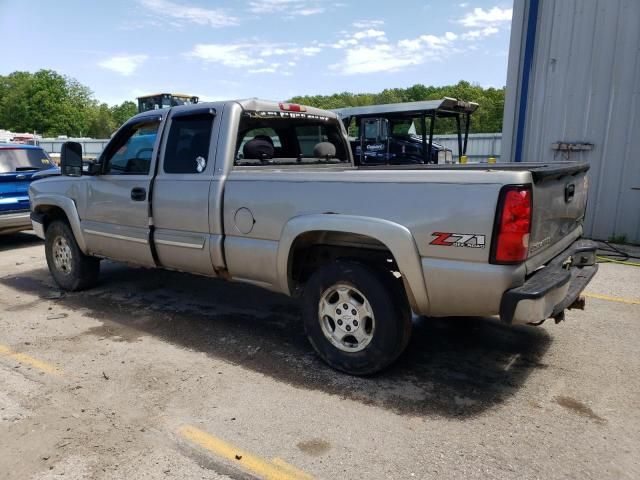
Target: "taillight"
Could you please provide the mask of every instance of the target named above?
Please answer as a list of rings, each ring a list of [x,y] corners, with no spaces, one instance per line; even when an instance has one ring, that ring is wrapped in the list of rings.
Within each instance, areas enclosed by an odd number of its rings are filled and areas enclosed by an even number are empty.
[[[527,258],[531,226],[532,204],[532,192],[530,186],[507,186],[501,190],[492,245],[492,263],[505,264],[511,264],[523,262]]]
[[[306,107],[302,106],[302,105],[290,103],[285,103],[283,102],[278,104],[281,110],[285,111],[300,112],[304,112],[306,111]]]

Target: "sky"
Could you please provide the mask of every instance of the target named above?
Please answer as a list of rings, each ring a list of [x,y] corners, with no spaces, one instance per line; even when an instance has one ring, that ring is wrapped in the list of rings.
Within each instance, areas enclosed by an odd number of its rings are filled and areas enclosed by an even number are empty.
[[[114,104],[149,93],[174,92],[201,96],[202,101],[253,97],[282,100],[298,95],[328,94],[342,92],[378,92],[386,88],[407,87],[415,84],[444,85],[466,80],[488,88],[505,86],[512,6],[509,0],[471,0],[467,2],[424,0],[208,0],[0,0],[0,76],[19,70],[51,69],[74,78],[90,88],[99,101]]]

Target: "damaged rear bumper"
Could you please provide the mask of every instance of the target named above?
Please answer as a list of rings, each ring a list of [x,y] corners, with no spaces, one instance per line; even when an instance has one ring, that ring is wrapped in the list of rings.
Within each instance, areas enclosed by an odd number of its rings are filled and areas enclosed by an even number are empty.
[[[597,245],[593,242],[586,240],[578,240],[567,249],[529,277],[523,285],[505,292],[502,299],[500,309],[500,317],[503,322],[513,324],[538,323],[550,318],[562,319],[565,310],[574,306],[580,308],[580,295],[597,271],[596,256]]]

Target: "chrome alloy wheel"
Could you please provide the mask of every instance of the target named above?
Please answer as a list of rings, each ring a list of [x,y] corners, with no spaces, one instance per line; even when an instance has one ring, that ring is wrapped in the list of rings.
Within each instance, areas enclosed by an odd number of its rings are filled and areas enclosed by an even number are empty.
[[[358,290],[351,286],[343,284],[336,284],[324,291],[320,297],[318,315],[322,331],[327,339],[337,348],[346,352],[357,352],[363,350],[372,340],[375,328],[375,318],[370,304],[366,297]]]
[[[68,242],[63,236],[59,236],[54,239],[53,246],[53,258],[56,269],[60,272],[67,275],[71,273],[72,265],[72,252]]]

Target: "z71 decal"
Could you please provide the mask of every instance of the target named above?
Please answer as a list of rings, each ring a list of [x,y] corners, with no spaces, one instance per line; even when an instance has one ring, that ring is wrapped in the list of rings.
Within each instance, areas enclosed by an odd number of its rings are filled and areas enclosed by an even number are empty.
[[[434,232],[431,234],[437,238],[430,242],[431,245],[448,246],[458,247],[479,248],[485,248],[486,241],[485,239],[485,235],[456,233]]]

